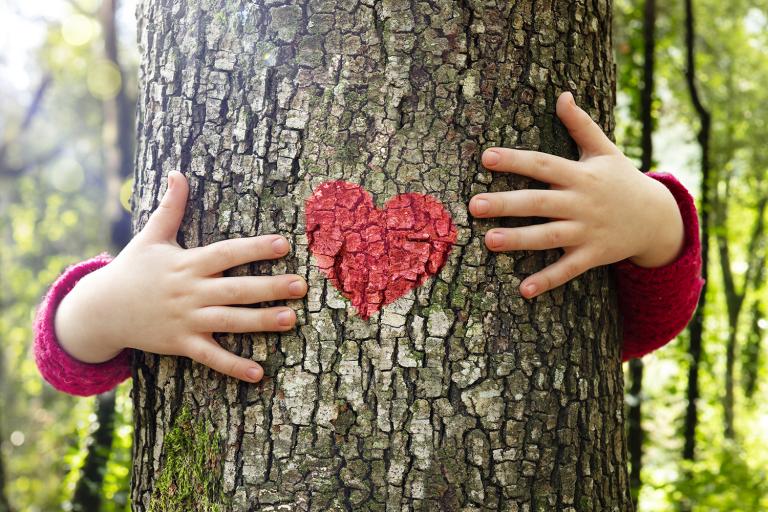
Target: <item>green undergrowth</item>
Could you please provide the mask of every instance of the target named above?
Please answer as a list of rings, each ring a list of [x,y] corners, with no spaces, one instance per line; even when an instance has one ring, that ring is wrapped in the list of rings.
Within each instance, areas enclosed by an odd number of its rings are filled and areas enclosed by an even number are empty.
[[[157,512],[192,511],[197,512],[218,512],[223,511],[226,499],[222,489],[222,442],[218,433],[210,431],[208,420],[200,421],[193,417],[187,405],[184,405],[175,420],[172,428],[166,435],[163,449],[162,468],[154,489],[150,503],[150,511]]]

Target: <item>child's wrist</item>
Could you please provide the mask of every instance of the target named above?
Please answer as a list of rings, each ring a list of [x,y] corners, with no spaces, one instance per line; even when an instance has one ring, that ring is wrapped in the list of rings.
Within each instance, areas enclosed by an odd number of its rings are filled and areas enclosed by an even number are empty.
[[[68,355],[81,362],[95,364],[105,362],[117,356],[123,349],[95,329],[99,322],[109,320],[98,313],[97,308],[104,305],[104,298],[99,289],[99,273],[105,270],[102,268],[84,276],[62,300],[57,309],[54,321],[55,333],[60,346]]]
[[[666,186],[649,178],[653,183],[656,190],[655,197],[657,201],[648,205],[649,209],[657,214],[648,238],[647,249],[634,256],[628,259],[636,265],[646,268],[658,268],[674,262],[682,252],[685,240],[685,234],[682,216],[675,198]]]

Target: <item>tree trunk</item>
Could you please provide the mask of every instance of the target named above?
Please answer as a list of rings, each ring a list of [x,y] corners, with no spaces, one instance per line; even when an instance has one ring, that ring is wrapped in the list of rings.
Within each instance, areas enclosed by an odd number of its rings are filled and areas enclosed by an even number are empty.
[[[282,260],[232,270],[232,275],[295,272],[306,276],[311,288],[306,300],[296,302],[300,327],[282,335],[218,336],[222,346],[264,363],[267,378],[257,386],[226,379],[186,360],[138,353],[134,366],[135,442],[132,498],[135,510],[406,510],[631,510],[623,422],[623,387],[615,294],[608,270],[600,268],[532,302],[520,298],[519,281],[559,256],[558,251],[491,255],[483,248],[482,235],[492,225],[521,225],[521,221],[474,221],[465,207],[473,194],[532,185],[521,177],[493,175],[479,166],[480,150],[493,145],[516,146],[575,157],[577,150],[554,115],[557,93],[571,89],[606,130],[611,132],[615,77],[611,48],[611,4],[605,1],[539,0],[503,2],[309,0],[280,2],[144,0],[138,8],[142,60],[133,229],[140,230],[164,190],[167,171],[179,168],[191,179],[190,203],[178,241],[186,248],[227,238],[281,232],[293,241],[294,253]],[[342,180],[366,187],[379,207],[397,194],[428,194],[449,212],[459,236],[438,274],[366,318],[332,286],[309,247],[317,231],[308,231],[304,203],[324,182]],[[372,262],[396,265],[402,261],[392,253]],[[423,267],[415,270],[416,282],[426,277]]]
[[[0,451],[0,512],[11,512],[11,507],[6,494],[6,479],[4,461],[4,454]]]
[[[654,129],[653,102],[655,86],[655,64],[656,0],[646,0],[644,6],[643,28],[644,40],[643,84],[640,93],[640,107],[642,128],[641,135],[641,170],[646,173],[653,169],[653,137]],[[642,405],[644,398],[642,388],[643,384],[644,364],[642,359],[632,359],[629,364],[631,400],[628,409],[628,448],[630,460],[630,487],[634,505],[638,506],[639,495],[642,485],[641,479],[644,432],[642,425]]]
[[[0,512],[11,512],[11,504],[8,500],[8,496],[5,492],[7,481],[7,477],[5,473],[5,455],[2,450],[2,442],[0,442]],[[4,361],[0,352],[0,378],[2,378],[3,367]],[[0,439],[4,439],[4,431],[0,428]]]
[[[750,328],[748,332],[746,342],[742,354],[742,381],[745,397],[750,400],[752,400],[758,387],[758,373],[761,366],[761,359],[765,330],[761,325],[761,321],[766,315],[764,314],[763,303],[760,298],[754,300],[751,312],[751,317]]]
[[[125,80],[125,71],[121,62],[118,46],[118,26],[116,21],[120,0],[103,0],[98,13],[104,40],[104,57],[120,75],[120,86],[114,97],[103,100],[103,121],[104,173],[106,184],[105,218],[111,223],[111,238],[113,249],[118,250],[127,245],[131,237],[131,218],[120,203],[120,190],[124,182],[131,177],[133,170],[133,132],[135,125],[134,104],[136,98],[129,98]]]
[[[115,390],[98,395],[96,402],[96,419],[98,426],[90,438],[86,457],[72,499],[72,510],[76,512],[87,512],[100,510],[103,494],[102,487],[107,463],[111,452],[114,435],[115,403]]]
[[[712,213],[710,150],[711,114],[705,107],[700,96],[696,80],[695,43],[696,38],[693,0],[685,0],[686,45],[687,56],[686,79],[694,108],[700,120],[700,127],[697,138],[701,148],[701,187],[700,202],[702,258],[702,276],[704,283],[695,313],[689,325],[689,366],[687,390],[687,404],[684,425],[684,436],[683,459],[691,461],[695,460],[696,432],[698,421],[698,411],[699,387],[698,372],[703,350],[702,346],[704,325],[703,321],[707,300],[709,249],[709,236]]]

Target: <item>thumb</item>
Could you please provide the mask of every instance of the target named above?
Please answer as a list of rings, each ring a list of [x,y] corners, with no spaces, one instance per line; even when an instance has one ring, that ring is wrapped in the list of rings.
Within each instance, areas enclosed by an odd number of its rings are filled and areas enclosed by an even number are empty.
[[[573,96],[570,92],[562,93],[557,102],[557,114],[580,149],[583,156],[593,156],[611,154],[615,154],[619,151],[602,130],[592,119],[587,112],[577,106]]]
[[[168,187],[158,207],[152,214],[143,230],[148,238],[158,241],[168,241],[175,240],[185,211],[189,190],[186,178],[179,171],[171,171],[168,175]]]

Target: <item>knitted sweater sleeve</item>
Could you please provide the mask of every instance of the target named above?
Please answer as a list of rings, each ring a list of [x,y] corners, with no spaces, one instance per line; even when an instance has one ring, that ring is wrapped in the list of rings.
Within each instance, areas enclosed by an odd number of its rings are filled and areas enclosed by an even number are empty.
[[[113,388],[130,376],[131,349],[126,349],[109,361],[97,364],[84,363],[74,358],[64,351],[56,337],[54,321],[58,306],[66,294],[70,292],[82,277],[108,264],[112,260],[108,254],[102,254],[93,258],[68,267],[51,286],[44,298],[37,311],[34,323],[34,357],[40,373],[54,388],[73,395],[88,396],[104,392]]]
[[[668,265],[657,268],[643,268],[625,260],[614,265],[617,284],[619,305],[623,318],[623,360],[640,357],[666,344],[684,329],[695,311],[704,282],[701,276],[701,247],[698,218],[693,199],[683,185],[670,174],[662,173],[649,173],[648,175],[665,185],[675,197],[683,219],[685,238],[683,249],[677,259]]]

